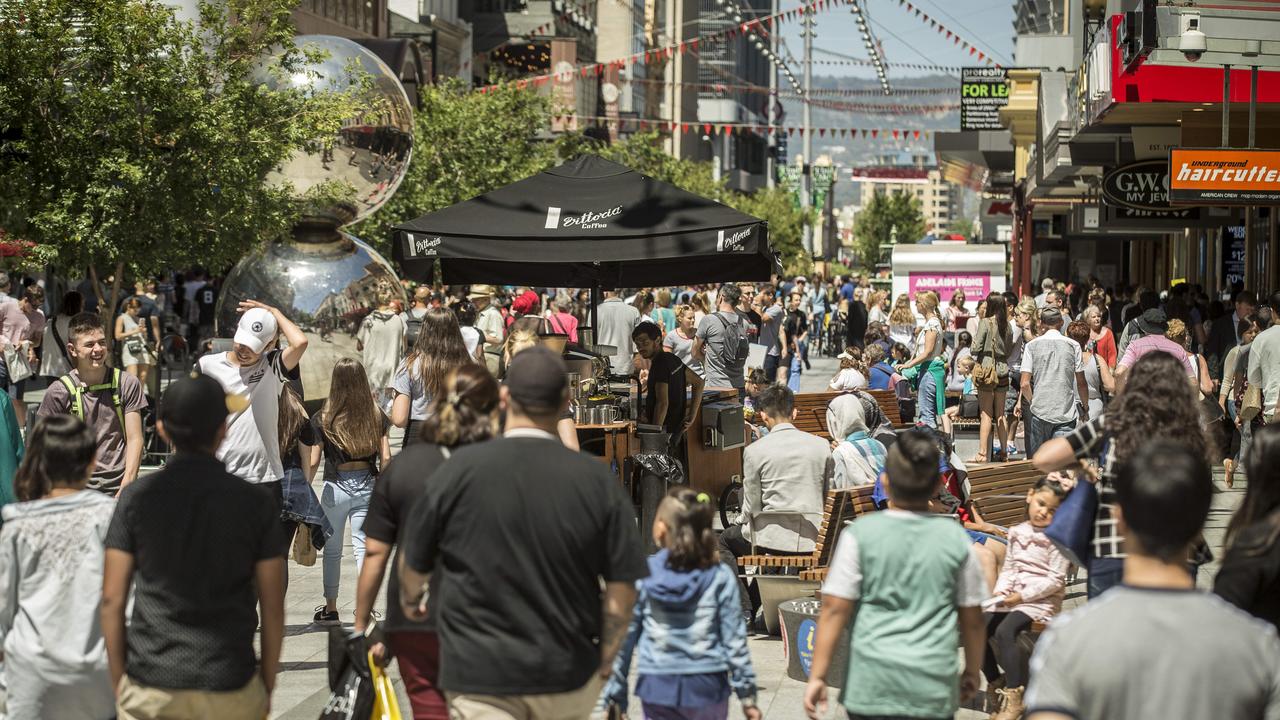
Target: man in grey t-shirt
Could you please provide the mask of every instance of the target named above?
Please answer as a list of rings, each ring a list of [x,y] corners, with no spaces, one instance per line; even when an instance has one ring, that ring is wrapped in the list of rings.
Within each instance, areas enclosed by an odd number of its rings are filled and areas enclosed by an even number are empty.
[[[756,299],[760,307],[761,323],[758,342],[767,348],[763,366],[764,373],[770,382],[775,382],[780,362],[780,332],[785,309],[780,299],[776,297],[773,286],[768,286],[765,290],[760,292]]]
[[[611,373],[615,375],[630,375],[634,368],[635,345],[632,336],[632,332],[642,319],[639,311],[632,305],[625,303],[615,292],[604,291],[604,299],[597,307],[597,319],[599,327],[596,336],[598,344],[610,346],[617,348],[616,352],[609,357],[610,361]]]
[[[1186,571],[1190,547],[1201,531],[1214,492],[1208,462],[1185,445],[1159,440],[1142,447],[1121,470],[1115,482],[1128,554],[1125,560],[1124,582],[1086,605],[1051,621],[1049,631],[1038,641],[1031,665],[1031,679],[1026,698],[1028,720],[1062,720],[1078,718],[1122,718],[1126,720],[1198,720],[1212,718],[1280,719],[1280,638],[1272,625],[1252,617],[1216,596],[1195,590],[1193,578]],[[1020,691],[1010,698],[1020,707]]]
[[[739,344],[747,335],[746,322],[736,308],[741,296],[741,290],[736,284],[726,283],[720,286],[718,297],[718,311],[705,316],[698,326],[692,350],[693,357],[703,363],[707,387],[735,388],[741,391],[745,387],[744,374],[745,357],[739,358]]]

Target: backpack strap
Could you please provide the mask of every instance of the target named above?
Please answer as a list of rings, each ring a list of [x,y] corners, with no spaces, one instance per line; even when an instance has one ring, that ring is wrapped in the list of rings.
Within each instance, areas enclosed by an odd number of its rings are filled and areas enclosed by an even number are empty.
[[[70,405],[69,409],[72,415],[83,421],[84,417],[83,398],[83,391],[81,385],[73,380],[68,373],[68,375],[59,376],[59,380],[68,389]]]

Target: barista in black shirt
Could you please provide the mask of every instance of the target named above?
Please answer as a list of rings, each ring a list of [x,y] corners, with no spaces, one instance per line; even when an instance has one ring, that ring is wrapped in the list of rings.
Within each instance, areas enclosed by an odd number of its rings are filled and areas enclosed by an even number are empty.
[[[700,408],[704,381],[675,355],[664,351],[658,327],[651,323],[641,323],[633,332],[633,338],[639,355],[650,363],[647,388],[645,395],[643,418],[650,423],[663,426],[673,437],[673,442],[690,427]],[[691,389],[692,403],[685,401]]]

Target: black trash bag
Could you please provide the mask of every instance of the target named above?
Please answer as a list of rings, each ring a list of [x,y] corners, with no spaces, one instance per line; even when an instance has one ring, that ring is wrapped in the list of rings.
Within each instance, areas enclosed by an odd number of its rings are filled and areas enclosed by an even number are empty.
[[[368,659],[366,643],[363,635],[350,633],[338,626],[329,630],[328,672],[331,694],[320,715],[318,720],[368,720],[372,713],[375,695]]]

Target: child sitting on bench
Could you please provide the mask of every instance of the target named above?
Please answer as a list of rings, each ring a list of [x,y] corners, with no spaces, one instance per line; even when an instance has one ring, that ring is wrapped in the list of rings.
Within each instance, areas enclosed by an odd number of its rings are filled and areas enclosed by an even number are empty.
[[[1002,698],[999,710],[992,716],[993,720],[1015,720],[1023,716],[1023,694],[1027,679],[1024,673],[1024,659],[1017,645],[1018,635],[1036,622],[1045,622],[1060,612],[1065,592],[1066,576],[1070,563],[1044,533],[1068,490],[1055,479],[1045,476],[1027,494],[1027,520],[1009,529],[1007,554],[991,600],[983,606],[989,609],[987,628],[988,644],[983,670],[988,682],[988,695],[997,694]]]

